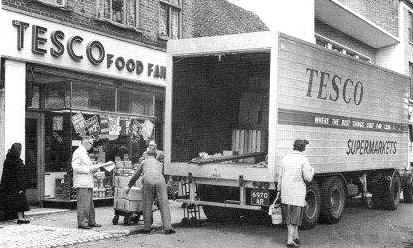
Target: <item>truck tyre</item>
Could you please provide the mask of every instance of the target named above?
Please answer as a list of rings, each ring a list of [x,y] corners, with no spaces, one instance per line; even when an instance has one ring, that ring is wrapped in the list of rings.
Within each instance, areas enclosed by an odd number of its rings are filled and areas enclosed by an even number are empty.
[[[307,204],[304,208],[302,223],[302,229],[308,230],[309,229],[313,228],[318,221],[319,219],[321,207],[321,194],[319,184],[315,181],[311,182],[308,186],[307,184],[307,189],[306,200]]]
[[[321,219],[325,222],[329,224],[337,223],[340,219],[343,213],[344,208],[345,204],[345,188],[344,183],[342,179],[336,176],[332,176],[327,178],[322,181],[321,190],[321,196],[322,200],[321,209]]]
[[[382,188],[384,190],[382,200],[383,200],[382,205],[383,208],[387,210],[396,210],[400,201],[401,184],[401,180],[400,175],[397,171],[393,171],[393,173],[392,174],[388,174],[387,182],[384,182],[384,184]]]
[[[413,176],[410,175],[407,181],[403,186],[403,197],[405,202],[409,203],[413,203]]]

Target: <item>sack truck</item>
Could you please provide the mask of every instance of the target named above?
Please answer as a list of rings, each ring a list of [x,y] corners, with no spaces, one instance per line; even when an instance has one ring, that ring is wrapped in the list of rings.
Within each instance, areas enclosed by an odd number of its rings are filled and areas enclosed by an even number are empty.
[[[250,214],[264,213],[262,218],[256,219],[264,221],[269,205],[275,197],[278,173],[283,156],[291,152],[294,139],[306,139],[310,142],[305,153],[315,170],[314,180],[307,185],[306,206],[303,221],[304,228],[311,228],[320,220],[329,223],[337,223],[342,216],[346,198],[361,196],[370,207],[393,210],[398,207],[402,189],[404,201],[412,203],[412,174],[408,157],[409,145],[412,140],[411,127],[408,114],[410,78],[406,76],[372,64],[281,33],[267,32],[242,34],[167,41],[168,68],[165,104],[165,131],[164,135],[165,173],[173,180],[181,182],[183,201],[187,209],[183,222],[198,221],[200,205],[207,219],[224,220]]]

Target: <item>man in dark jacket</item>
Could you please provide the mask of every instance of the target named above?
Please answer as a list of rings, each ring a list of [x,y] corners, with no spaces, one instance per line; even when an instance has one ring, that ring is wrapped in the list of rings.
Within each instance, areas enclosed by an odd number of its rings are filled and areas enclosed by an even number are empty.
[[[130,188],[134,185],[138,178],[143,174],[142,179],[143,207],[144,225],[144,229],[137,231],[140,233],[144,233],[149,234],[153,220],[152,206],[155,194],[157,199],[161,213],[162,222],[165,230],[164,234],[171,234],[175,233],[171,225],[171,220],[168,197],[167,194],[167,188],[163,174],[163,164],[156,159],[157,152],[150,149],[147,153],[147,157],[143,160],[134,176],[131,179],[128,184],[127,192],[129,192]]]

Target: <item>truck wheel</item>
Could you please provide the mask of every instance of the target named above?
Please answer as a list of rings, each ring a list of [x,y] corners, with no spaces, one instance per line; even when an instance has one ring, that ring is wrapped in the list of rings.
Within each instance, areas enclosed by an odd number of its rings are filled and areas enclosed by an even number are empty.
[[[334,177],[329,177],[323,180],[321,188],[322,199],[321,210],[321,216],[322,220],[329,224],[337,223],[340,219],[343,213],[344,208],[345,204],[345,189],[343,180],[336,176],[332,176]]]
[[[411,176],[409,176],[409,180],[403,185],[403,197],[405,202],[409,203],[413,203],[413,177]]]
[[[384,209],[389,210],[396,210],[400,201],[401,183],[400,174],[396,171],[394,171],[391,175],[387,175],[391,177],[389,182],[385,182],[385,185],[383,185],[382,189],[384,189],[382,200],[383,200],[382,205]]]
[[[306,200],[307,204],[304,208],[302,223],[302,229],[309,229],[313,228],[318,221],[319,220],[321,205],[321,194],[319,184],[315,181],[314,181],[308,185],[307,188]]]

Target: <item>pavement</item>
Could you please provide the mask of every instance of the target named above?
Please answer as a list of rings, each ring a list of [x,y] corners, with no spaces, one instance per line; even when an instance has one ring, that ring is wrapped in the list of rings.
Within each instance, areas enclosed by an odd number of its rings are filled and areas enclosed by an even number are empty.
[[[113,225],[112,220],[114,216],[114,210],[111,205],[110,207],[103,207],[95,208],[96,216],[96,222],[103,225],[101,227],[88,230],[78,229],[77,227],[76,210],[52,209],[35,208],[25,214],[31,220],[31,224],[25,224],[17,225],[16,220],[0,222],[0,247],[5,248],[11,248],[15,247],[22,248],[34,248],[59,247],[88,242],[126,236],[132,234],[137,230],[143,228],[143,217],[140,217],[140,221],[136,224],[128,226],[122,225],[123,217],[119,216],[119,225]],[[172,224],[180,223],[183,216],[183,210],[180,203],[174,201],[170,201]],[[155,229],[160,229],[162,225],[159,209],[154,212],[154,223],[153,225]]]

